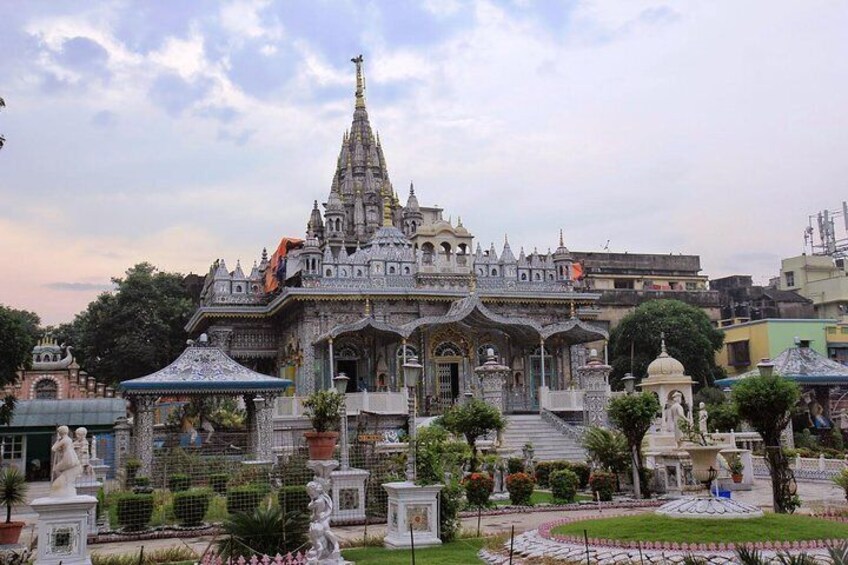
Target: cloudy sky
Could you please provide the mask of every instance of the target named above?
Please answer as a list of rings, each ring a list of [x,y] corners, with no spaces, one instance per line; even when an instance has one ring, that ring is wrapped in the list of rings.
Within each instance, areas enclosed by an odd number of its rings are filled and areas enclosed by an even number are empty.
[[[808,213],[838,206],[848,195],[848,4],[839,2],[481,1],[426,0],[418,3],[383,0],[198,2],[193,0],[88,2],[6,0],[0,3],[0,94],[8,105],[0,114],[0,132],[8,140],[0,155],[0,303],[36,310],[48,324],[68,320],[129,266],[145,259],[166,270],[204,272],[217,256],[249,266],[264,246],[273,247],[282,235],[302,235],[313,199],[326,199],[340,140],[353,112],[354,54],[365,54],[371,124],[380,131],[393,182],[404,200],[411,179],[423,204],[439,204],[472,231],[484,246],[508,233],[513,247],[555,247],[560,226],[571,249],[616,251],[701,254],[704,271],[712,276],[749,272],[762,282],[779,269],[779,257],[801,252]]]

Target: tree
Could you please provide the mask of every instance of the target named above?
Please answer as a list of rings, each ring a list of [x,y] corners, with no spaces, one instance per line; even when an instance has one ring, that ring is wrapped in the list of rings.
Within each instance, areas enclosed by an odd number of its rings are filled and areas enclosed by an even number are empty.
[[[665,334],[668,353],[683,364],[688,374],[703,385],[709,385],[718,377],[723,376],[723,371],[715,363],[715,353],[721,349],[724,338],[723,333],[713,327],[707,315],[700,309],[677,300],[652,300],[639,305],[633,313],[626,315],[612,331],[610,337],[610,354],[612,361],[611,383],[620,390],[620,380],[628,371],[638,378],[645,375],[648,364],[660,354],[661,334]]]
[[[655,395],[649,392],[616,397],[612,399],[609,404],[608,413],[609,420],[621,433],[626,438],[632,457],[634,491],[637,498],[641,498],[641,489],[640,478],[643,472],[641,446],[643,439],[661,408],[658,400]]]
[[[591,427],[586,432],[583,439],[583,446],[594,465],[606,471],[617,473],[625,472],[629,466],[630,457],[627,440],[619,431],[615,430],[597,427]]]
[[[32,359],[32,351],[37,341],[39,320],[38,316],[34,313],[22,310],[17,310],[0,305],[0,386],[14,384],[18,378],[18,370],[30,368]],[[10,424],[15,405],[14,396],[7,395],[0,405],[0,425]]]
[[[708,430],[717,430],[721,432],[728,432],[739,429],[740,419],[734,403],[730,401],[729,397],[717,387],[703,387],[696,395],[694,399],[694,406],[699,407],[700,403],[704,402],[708,415]]]
[[[732,398],[740,417],[745,420],[760,434],[764,441],[766,460],[771,475],[774,512],[791,513],[797,505],[797,500],[791,490],[792,475],[789,466],[789,461],[781,446],[781,436],[791,419],[792,410],[799,398],[800,392],[797,384],[778,375],[761,375],[742,379],[732,389]]]
[[[505,428],[506,422],[498,409],[482,400],[474,398],[463,404],[454,405],[445,412],[441,419],[442,425],[449,431],[455,434],[464,436],[471,449],[470,470],[475,472],[477,465],[477,458],[476,441],[481,437],[493,431],[500,432]]]
[[[73,324],[60,326],[56,333],[66,336],[74,348],[81,367],[101,380],[113,384],[154,372],[171,362],[183,351],[187,336],[184,327],[194,308],[189,295],[183,284],[183,276],[177,273],[160,272],[150,263],[140,263],[127,270],[125,278],[113,278],[115,291],[103,293],[75,318]]]

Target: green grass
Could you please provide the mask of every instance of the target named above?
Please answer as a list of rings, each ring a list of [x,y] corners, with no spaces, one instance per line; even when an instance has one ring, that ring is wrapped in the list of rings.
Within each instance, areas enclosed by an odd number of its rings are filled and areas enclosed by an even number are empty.
[[[590,537],[615,539],[625,541],[659,541],[689,543],[744,543],[758,541],[786,541],[841,538],[848,538],[848,524],[800,515],[768,514],[761,518],[742,520],[703,519],[694,520],[669,518],[653,514],[644,514],[624,517],[588,520],[562,525],[553,529],[554,534],[583,536],[584,528]]]
[[[555,504],[552,495],[549,491],[534,491],[531,497],[531,505],[546,504]],[[589,495],[578,493],[575,500],[576,502],[585,501],[591,501],[592,499]],[[500,500],[494,501],[495,506],[504,506],[512,504],[508,498],[504,500]]]
[[[484,542],[483,538],[462,539],[436,547],[415,550],[416,562],[428,565],[449,565],[482,563],[477,554]],[[404,549],[391,550],[380,547],[367,547],[342,550],[343,557],[354,562],[358,565],[409,565],[411,561],[411,551]]]

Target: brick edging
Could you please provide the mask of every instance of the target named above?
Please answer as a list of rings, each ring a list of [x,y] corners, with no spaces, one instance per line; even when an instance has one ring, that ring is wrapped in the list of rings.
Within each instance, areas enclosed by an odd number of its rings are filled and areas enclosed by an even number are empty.
[[[488,509],[484,509],[481,514],[483,516],[494,516],[519,513],[552,512],[565,511],[597,510],[599,507],[598,503],[571,503],[567,504],[530,506],[507,506],[502,508]],[[600,502],[600,510],[617,509],[648,508],[661,506],[669,501],[651,500],[645,500],[641,501],[626,501]],[[479,513],[475,510],[466,510],[459,513],[460,518],[476,517]]]

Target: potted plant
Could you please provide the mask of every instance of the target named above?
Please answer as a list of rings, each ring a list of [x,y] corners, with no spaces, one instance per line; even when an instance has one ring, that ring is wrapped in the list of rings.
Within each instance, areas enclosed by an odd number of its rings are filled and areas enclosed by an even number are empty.
[[[11,518],[12,506],[26,503],[26,495],[29,488],[24,475],[14,466],[9,466],[0,470],[0,502],[6,506],[7,513],[5,523],[0,524],[0,544],[14,544],[18,543],[21,531],[25,524],[24,522],[12,522]]]
[[[313,430],[304,433],[309,449],[309,457],[313,460],[323,460],[332,459],[339,433],[340,411],[345,401],[344,395],[340,394],[334,390],[321,390],[310,395],[303,403],[305,409],[311,420]]]
[[[744,465],[738,454],[733,453],[728,456],[727,459],[728,468],[730,472],[733,482],[737,484],[741,483],[743,479]]]

